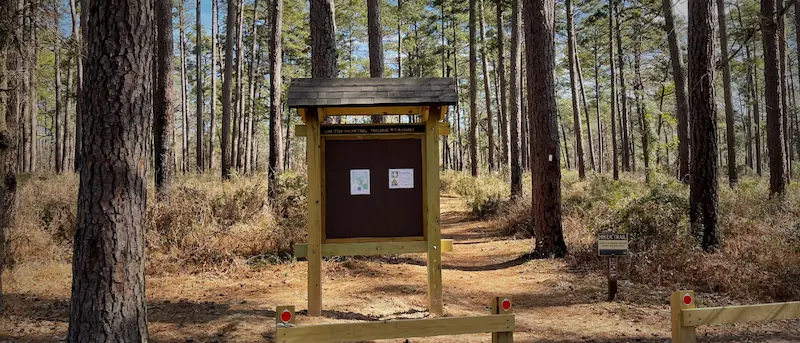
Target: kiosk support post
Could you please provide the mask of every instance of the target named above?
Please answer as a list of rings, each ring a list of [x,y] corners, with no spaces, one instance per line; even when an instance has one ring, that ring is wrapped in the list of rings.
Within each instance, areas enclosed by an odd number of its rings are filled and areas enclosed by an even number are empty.
[[[428,300],[430,313],[439,316],[443,315],[442,286],[442,267],[441,259],[442,253],[440,228],[439,187],[439,152],[438,148],[439,136],[438,126],[441,113],[445,107],[437,106],[429,109],[428,117],[423,114],[423,118],[427,117],[425,124],[425,178],[426,182],[425,191],[425,228],[427,232],[428,256],[427,266],[428,280]]]
[[[322,201],[321,174],[322,170],[321,161],[321,150],[320,121],[317,109],[309,109],[306,122],[308,185],[307,205],[308,209],[307,225],[308,237],[307,257],[308,263],[308,316],[321,316],[322,302],[321,273],[322,255],[321,237],[322,233]]]

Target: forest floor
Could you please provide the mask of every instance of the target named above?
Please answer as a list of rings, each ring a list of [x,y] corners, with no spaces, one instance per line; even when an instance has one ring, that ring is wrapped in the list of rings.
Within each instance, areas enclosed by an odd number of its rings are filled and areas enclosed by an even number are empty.
[[[611,342],[669,342],[670,328],[668,299],[671,289],[658,289],[621,280],[617,302],[606,302],[606,283],[604,275],[570,268],[560,260],[529,260],[524,257],[530,247],[530,242],[500,235],[492,222],[472,219],[460,198],[442,197],[442,237],[454,240],[454,251],[443,256],[444,303],[446,316],[486,315],[489,299],[496,295],[511,295],[516,313],[515,342]],[[268,265],[239,272],[188,274],[148,277],[147,284],[149,331],[153,342],[273,342],[275,332],[274,308],[278,305],[296,305],[300,312],[299,325],[359,320],[364,321],[426,317],[426,271],[424,254],[397,257],[344,259],[324,263],[323,296],[323,318],[305,317],[306,293],[306,262]],[[70,284],[70,265],[58,265],[17,272],[28,273],[30,282],[10,282],[6,288],[6,309],[0,318],[0,342],[58,342],[64,339],[68,325]],[[701,342],[800,342],[800,320],[697,328]],[[411,342],[489,342],[489,334],[446,337],[412,338]],[[721,295],[698,294],[700,307],[736,303]]]

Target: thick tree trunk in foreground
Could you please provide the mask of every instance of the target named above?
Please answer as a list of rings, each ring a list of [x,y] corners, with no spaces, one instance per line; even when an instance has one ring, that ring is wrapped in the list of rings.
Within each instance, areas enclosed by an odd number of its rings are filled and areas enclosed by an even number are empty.
[[[154,174],[156,193],[160,196],[166,196],[171,185],[174,172],[173,165],[174,143],[172,137],[174,127],[173,96],[173,86],[174,82],[172,77],[173,63],[173,41],[172,4],[170,0],[155,0],[155,14],[157,29],[157,51],[156,58],[157,72],[154,76],[156,87],[154,91],[153,110],[153,126],[154,142],[155,176]]]
[[[779,35],[777,30],[778,26],[775,12],[775,0],[761,0],[761,24],[764,53],[764,65],[765,99],[767,126],[767,145],[769,153],[770,181],[770,195],[785,193],[787,181],[784,154],[785,150],[784,145],[782,115],[783,111],[780,74],[779,69],[778,43]]]
[[[573,127],[575,140],[576,154],[576,164],[579,174],[579,178],[584,179],[586,178],[582,133],[582,126],[579,105],[580,100],[576,84],[577,78],[575,67],[576,59],[576,48],[574,35],[573,12],[571,0],[566,0],[566,11],[568,39],[568,55],[569,71],[573,118]]]
[[[368,36],[370,77],[377,78],[383,77],[384,69],[384,56],[382,40],[383,40],[382,32],[381,7],[381,2],[378,0],[367,0],[368,22]],[[383,123],[385,120],[384,116],[374,114],[371,118],[372,123]]]
[[[322,77],[333,78],[337,77],[338,71],[337,62],[336,39],[335,35],[336,29],[333,0],[310,0],[310,12],[312,51],[311,65],[313,77]]]
[[[281,89],[282,81],[281,77],[282,59],[282,24],[283,0],[272,0],[273,7],[271,13],[272,30],[271,35],[270,62],[270,116],[269,139],[270,145],[269,149],[268,176],[268,193],[270,198],[274,199],[277,194],[277,174],[283,171],[284,162],[282,154],[283,143],[281,137],[282,115]]]
[[[228,4],[226,24],[226,30],[225,53],[223,84],[222,105],[223,109],[222,122],[221,160],[222,176],[223,179],[229,179],[232,171],[231,158],[231,119],[232,101],[231,103],[233,64],[233,46],[235,33],[237,29],[236,25],[237,1],[229,0]]]
[[[108,0],[104,2],[93,2],[87,9],[90,13],[87,41],[87,88],[93,91],[88,95],[83,138],[85,167],[81,168],[77,219],[73,255],[73,275],[68,338],[68,342],[146,342],[148,338],[145,297],[145,248],[144,225],[146,209],[152,106],[152,65],[155,39],[152,1]]]
[[[521,27],[522,22],[521,13],[521,8],[519,0],[512,0],[511,34],[510,63],[510,101],[509,105],[510,112],[509,116],[510,120],[511,193],[513,198],[522,196],[522,167],[521,144],[522,114],[520,113],[521,107],[521,43],[522,36]]]
[[[702,247],[707,251],[717,247],[719,243],[719,237],[717,233],[718,185],[717,169],[718,165],[716,106],[714,100],[714,61],[712,0],[689,0],[688,45],[689,72],[688,76],[690,100],[690,111],[692,139],[692,153],[690,195],[690,221],[694,229],[703,232]]]
[[[530,105],[527,113],[531,122],[531,167],[535,171],[532,175],[532,214],[535,225],[535,250],[539,255],[549,257],[564,257],[568,251],[563,237],[561,217],[561,182],[560,159],[558,152],[559,145],[554,77],[555,61],[554,36],[554,0],[534,0],[525,2],[524,8],[527,68],[528,97]]]

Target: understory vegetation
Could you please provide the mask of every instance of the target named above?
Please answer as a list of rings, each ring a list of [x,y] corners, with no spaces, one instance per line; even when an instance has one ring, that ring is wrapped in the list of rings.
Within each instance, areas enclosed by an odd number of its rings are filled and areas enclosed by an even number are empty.
[[[565,172],[562,182],[562,198],[564,231],[569,250],[567,260],[571,268],[599,273],[605,272],[604,260],[597,256],[595,242],[596,232],[609,231],[629,233],[632,257],[621,260],[622,278],[671,289],[690,288],[700,291],[724,292],[744,300],[787,300],[800,298],[800,210],[800,188],[794,183],[783,199],[768,199],[768,181],[744,177],[733,190],[720,184],[720,227],[723,238],[722,248],[714,253],[704,253],[688,223],[688,187],[666,175],[657,174],[648,186],[641,175],[627,176],[616,182],[605,176],[592,176],[581,182],[573,172]],[[231,182],[221,182],[214,176],[179,177],[166,201],[149,200],[146,236],[148,244],[147,274],[154,275],[183,272],[226,271],[291,260],[292,245],[305,240],[306,182],[304,175],[291,172],[281,175],[277,200],[271,204],[267,200],[267,182],[264,176],[237,177]],[[78,177],[71,175],[21,178],[19,195],[19,207],[14,228],[8,231],[8,267],[14,269],[26,264],[39,267],[70,264],[76,215]],[[475,178],[463,173],[447,171],[441,175],[441,194],[463,197],[475,217],[490,219],[503,234],[524,239],[532,236],[530,177],[524,178],[525,194],[519,201],[510,201],[507,182],[498,174]]]
[[[754,300],[787,300],[800,298],[800,187],[794,183],[782,199],[768,199],[768,180],[744,177],[733,190],[721,181],[719,196],[720,214],[719,223],[723,241],[722,248],[714,253],[706,253],[700,248],[699,233],[692,232],[689,223],[689,188],[667,175],[657,174],[648,185],[642,176],[627,176],[616,182],[605,176],[592,176],[581,182],[575,172],[565,172],[562,182],[562,200],[564,232],[569,251],[567,259],[571,267],[600,273],[605,271],[605,261],[596,255],[595,234],[604,231],[629,233],[631,257],[621,260],[624,277],[632,281],[675,289],[688,288],[704,291],[724,292],[741,299]],[[499,175],[474,178],[460,173],[444,173],[441,184],[443,192],[465,197],[474,215],[491,218],[505,234],[525,238],[532,237],[530,178],[525,179],[526,194],[520,201],[508,201],[508,188]]]
[[[267,180],[265,176],[235,177],[232,182],[223,182],[215,175],[179,177],[165,200],[156,202],[152,195],[148,200],[146,236],[148,248],[148,264],[146,270],[149,275],[185,271],[225,270],[233,267],[283,261],[291,258],[291,248],[297,242],[305,240],[306,192],[305,175],[289,172],[280,176],[277,200],[271,204],[267,200]],[[78,176],[73,174],[31,178],[23,181],[18,195],[20,209],[17,213],[14,228],[7,231],[9,251],[7,257],[9,269],[24,264],[45,265],[49,263],[71,263],[72,247],[77,209]]]

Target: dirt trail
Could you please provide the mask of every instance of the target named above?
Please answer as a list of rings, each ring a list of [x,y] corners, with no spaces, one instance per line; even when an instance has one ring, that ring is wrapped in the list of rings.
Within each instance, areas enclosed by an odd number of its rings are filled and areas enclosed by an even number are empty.
[[[469,217],[460,198],[442,197],[442,237],[455,240],[454,251],[443,256],[444,301],[446,316],[486,315],[489,298],[496,295],[508,295],[512,297],[516,314],[515,342],[609,342],[669,342],[668,289],[656,289],[621,281],[619,302],[605,303],[605,279],[600,275],[568,268],[562,261],[544,260],[528,260],[521,258],[529,249],[530,241],[512,239],[499,235],[490,222],[474,220]],[[352,320],[376,320],[426,317],[426,272],[424,255],[413,254],[398,257],[360,258],[324,263],[323,296],[323,318],[311,318],[304,315],[306,296],[306,263],[299,262],[218,274],[158,276],[148,278],[148,316],[152,341],[160,342],[274,342],[274,310],[277,305],[295,304],[300,312],[299,325]],[[13,285],[7,291],[7,308],[0,320],[0,342],[57,342],[63,339],[67,328],[70,279],[68,266],[41,278],[41,284]],[[800,342],[800,321],[783,321],[774,323],[698,329],[704,342]],[[489,334],[429,338],[413,338],[411,342],[489,342]],[[403,340],[388,340],[380,342],[399,342]]]

